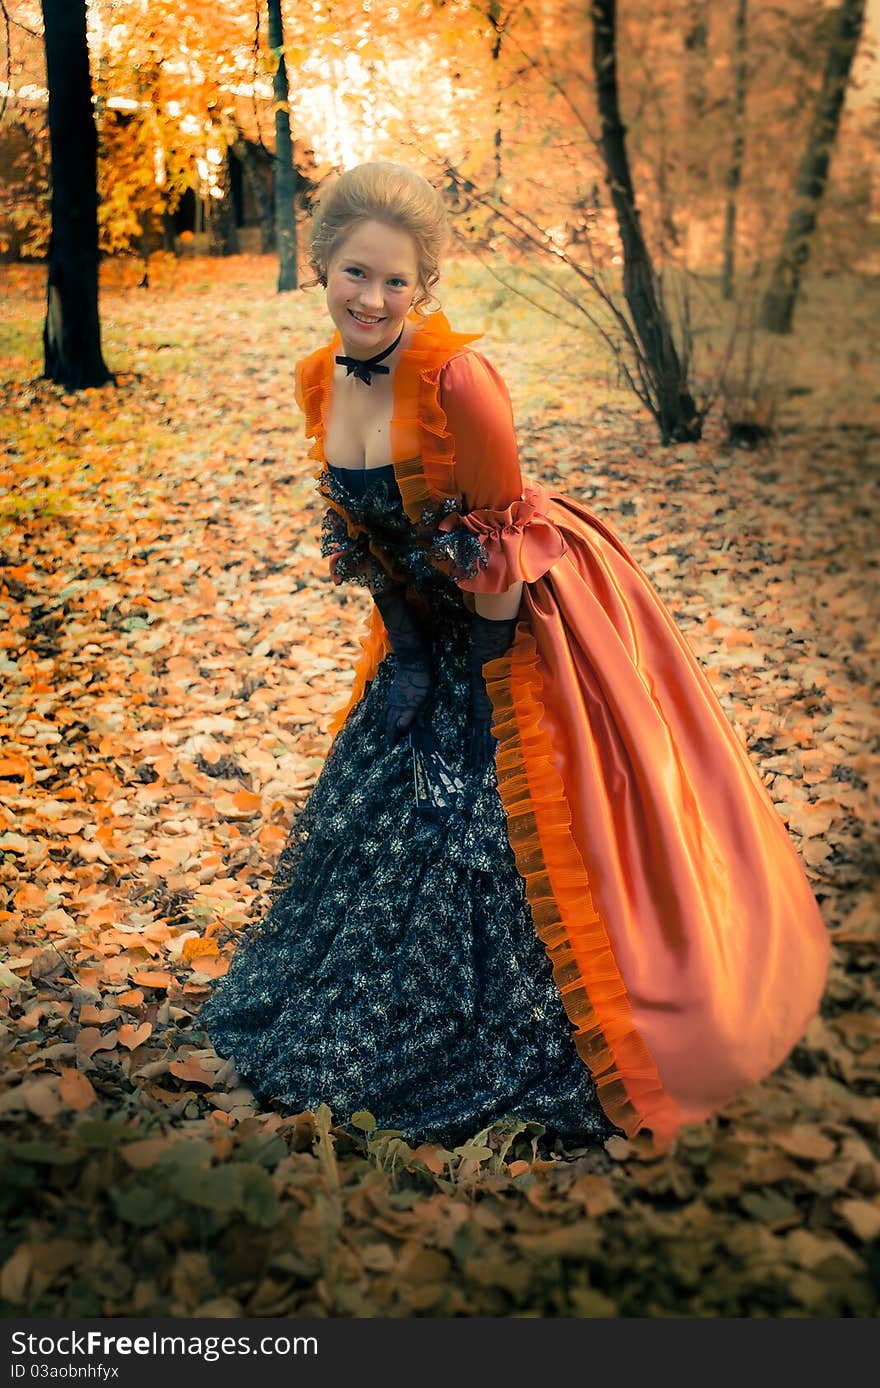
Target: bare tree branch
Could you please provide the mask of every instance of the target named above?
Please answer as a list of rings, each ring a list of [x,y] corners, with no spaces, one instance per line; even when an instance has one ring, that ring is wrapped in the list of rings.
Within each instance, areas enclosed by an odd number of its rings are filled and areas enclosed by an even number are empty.
[[[557,281],[550,280],[529,265],[523,267],[524,274],[575,310],[605,342],[629,386],[658,422],[658,406],[642,349],[631,323],[615,301],[611,292],[596,275],[555,244],[544,229],[520,208],[511,209],[502,197],[494,197],[472,188],[465,192],[472,202],[484,207],[507,229],[507,234],[514,245],[526,246],[537,253],[540,258],[556,260],[589,286],[613,317],[632,361],[628,364],[621,343],[591,311],[587,302]],[[575,331],[584,331],[583,327],[525,292],[523,288],[500,274],[486,257],[485,247],[476,247],[478,257],[498,282]],[[466,188],[466,180],[447,158],[444,171],[459,187]]]
[[[254,0],[254,37],[252,47],[253,66],[252,73],[252,92],[251,97],[258,138],[257,143],[259,148],[270,158],[274,158],[274,154],[265,144],[256,93],[259,58],[261,27],[261,6],[264,0]]]
[[[0,9],[2,9],[7,29],[7,36],[10,25],[22,31],[38,41],[42,41],[43,34],[31,29],[16,18],[10,15],[6,5],[5,0],[0,0]]]

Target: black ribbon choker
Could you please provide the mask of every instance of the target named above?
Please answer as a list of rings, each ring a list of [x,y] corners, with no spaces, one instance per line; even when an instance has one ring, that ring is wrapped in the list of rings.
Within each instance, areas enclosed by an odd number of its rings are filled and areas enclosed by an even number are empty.
[[[404,329],[402,327],[399,335],[392,344],[381,352],[367,359],[361,359],[344,355],[335,356],[335,363],[346,366],[346,376],[353,374],[366,385],[371,385],[371,373],[382,374],[390,374],[390,367],[379,364],[395,350],[402,338]]]

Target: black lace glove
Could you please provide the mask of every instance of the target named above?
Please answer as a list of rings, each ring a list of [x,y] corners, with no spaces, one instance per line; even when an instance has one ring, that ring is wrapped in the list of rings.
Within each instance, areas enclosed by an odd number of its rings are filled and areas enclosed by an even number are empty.
[[[475,612],[472,618],[472,640],[468,660],[471,712],[467,759],[469,769],[478,770],[488,764],[494,755],[496,740],[491,731],[494,712],[483,674],[483,667],[487,662],[504,654],[512,642],[519,617],[492,621]]]
[[[385,728],[387,745],[391,748],[407,731],[427,701],[431,686],[431,668],[428,648],[401,586],[394,586],[374,595],[374,600],[381,614],[396,658],[397,668],[390,687],[386,709]]]

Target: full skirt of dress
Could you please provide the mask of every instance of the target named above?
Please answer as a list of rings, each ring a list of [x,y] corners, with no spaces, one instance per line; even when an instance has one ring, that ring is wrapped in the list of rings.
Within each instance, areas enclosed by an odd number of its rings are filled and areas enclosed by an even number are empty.
[[[218,1054],[232,1059],[237,1072],[261,1100],[275,1100],[294,1113],[326,1103],[342,1125],[358,1110],[369,1110],[380,1127],[400,1130],[408,1140],[457,1144],[497,1120],[535,1121],[571,1141],[596,1146],[618,1131],[598,1101],[592,1073],[579,1056],[545,948],[538,937],[509,839],[494,763],[469,774],[463,766],[469,704],[466,667],[470,618],[451,584],[435,591],[431,624],[434,679],[426,723],[448,765],[460,774],[464,786],[446,818],[430,817],[417,808],[409,738],[388,749],[383,731],[386,699],[396,660],[388,654],[336,737],[309,798],[297,816],[274,874],[270,910],[242,938],[225,976],[216,982],[198,1017]]]

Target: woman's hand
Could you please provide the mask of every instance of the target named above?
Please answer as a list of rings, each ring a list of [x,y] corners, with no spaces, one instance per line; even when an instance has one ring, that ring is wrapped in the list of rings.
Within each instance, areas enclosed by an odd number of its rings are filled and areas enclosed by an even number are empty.
[[[428,700],[431,688],[431,674],[429,664],[399,666],[392,681],[387,700],[385,725],[386,741],[389,749],[407,732]]]

